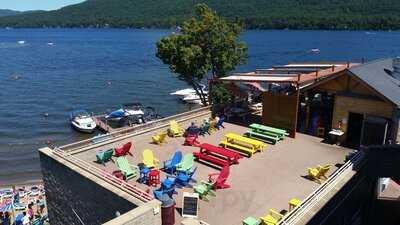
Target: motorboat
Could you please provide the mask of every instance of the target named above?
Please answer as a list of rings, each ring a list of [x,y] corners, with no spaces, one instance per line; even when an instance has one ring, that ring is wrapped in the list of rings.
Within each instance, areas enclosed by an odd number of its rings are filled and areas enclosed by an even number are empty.
[[[146,113],[144,113],[143,105],[139,103],[126,103],[128,104],[124,104],[122,108],[125,113],[125,116],[142,116]]]
[[[310,49],[310,53],[317,54],[321,53],[320,52],[320,49],[316,48],[312,48],[314,49]]]
[[[181,99],[185,102],[191,104],[201,104],[201,100],[199,95],[195,94],[190,94],[185,96]],[[206,95],[206,100],[208,100],[207,96]]]
[[[170,93],[170,95],[173,95],[183,97],[188,96],[186,95],[196,94],[196,91],[192,88],[185,88],[187,89],[183,89]],[[207,94],[208,92],[208,91],[205,85],[201,84],[200,85],[204,93]]]
[[[93,120],[88,112],[84,110],[75,110],[77,111],[73,111],[70,116],[70,120],[72,127],[81,132],[88,133],[93,133],[94,129],[96,128],[96,124],[94,120]]]
[[[122,107],[121,108],[117,110],[112,112],[105,117],[108,120],[112,120],[117,121],[125,117],[143,117],[145,113],[144,112],[142,104],[138,103],[129,103],[122,105]]]

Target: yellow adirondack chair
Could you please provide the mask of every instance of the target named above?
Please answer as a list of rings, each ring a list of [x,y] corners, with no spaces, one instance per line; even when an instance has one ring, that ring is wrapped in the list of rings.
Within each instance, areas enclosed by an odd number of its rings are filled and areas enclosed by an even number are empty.
[[[143,152],[143,163],[146,167],[151,168],[158,168],[159,160],[155,158],[152,151],[148,149],[145,149]]]
[[[319,183],[321,178],[327,179],[327,177],[326,175],[329,170],[330,169],[332,165],[330,164],[326,164],[328,165],[322,166],[318,165],[317,167],[313,168],[308,168],[308,176]]]
[[[152,140],[154,144],[160,145],[164,142],[166,141],[167,133],[163,132],[160,133],[154,136],[152,136]]]
[[[172,137],[179,137],[183,136],[184,133],[184,129],[176,122],[178,121],[172,120],[170,122],[170,128],[168,130],[168,134]]]
[[[211,118],[210,123],[209,132],[210,134],[218,129],[216,127],[217,122],[216,118],[212,119]]]
[[[320,176],[325,179],[329,178],[326,176],[327,173],[333,165],[332,164],[328,164],[326,165],[321,167],[320,165]]]
[[[262,217],[260,217],[261,220],[263,225],[276,225],[283,217],[283,215],[276,210],[274,209],[270,209],[268,214]]]

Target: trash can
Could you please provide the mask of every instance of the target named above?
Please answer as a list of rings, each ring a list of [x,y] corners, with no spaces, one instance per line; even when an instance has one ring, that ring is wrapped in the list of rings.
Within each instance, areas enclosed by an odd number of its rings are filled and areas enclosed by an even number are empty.
[[[175,223],[175,201],[166,194],[163,194],[160,198],[159,200],[161,201],[161,211],[162,225],[174,225]]]

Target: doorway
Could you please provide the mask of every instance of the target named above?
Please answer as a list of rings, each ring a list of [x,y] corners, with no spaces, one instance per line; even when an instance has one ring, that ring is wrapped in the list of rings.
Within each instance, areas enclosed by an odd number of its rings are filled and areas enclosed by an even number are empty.
[[[348,119],[347,136],[346,143],[349,147],[354,148],[358,148],[360,144],[362,129],[364,117],[363,114],[355,113],[351,113],[350,111]]]

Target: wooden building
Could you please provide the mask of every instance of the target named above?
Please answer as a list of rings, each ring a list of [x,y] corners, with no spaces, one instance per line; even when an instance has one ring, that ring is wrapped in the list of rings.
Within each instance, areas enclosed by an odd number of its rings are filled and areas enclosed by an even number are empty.
[[[275,66],[270,69],[258,70],[254,72],[237,74],[220,79],[223,81],[235,83],[239,82],[250,83],[278,84],[285,88],[279,91],[268,88],[263,95],[263,124],[274,126],[289,130],[294,138],[296,131],[323,137],[327,139],[333,136],[329,133],[334,129],[340,129],[343,134],[338,137],[341,142],[355,148],[360,145],[379,144],[397,141],[398,132],[400,99],[400,65],[400,59],[382,59],[363,64],[349,63],[318,63],[290,64],[283,66]]]
[[[326,137],[331,129],[341,129],[344,133],[340,138],[343,143],[357,148],[360,144],[366,145],[373,144],[381,144],[389,142],[394,142],[397,140],[398,132],[400,97],[400,81],[397,76],[397,71],[393,66],[397,59],[381,59],[352,67],[314,83],[302,89],[301,90],[301,102],[306,103],[306,111],[305,124],[309,132],[311,127],[315,127],[315,117],[319,118],[318,128],[323,128],[323,135]],[[316,96],[320,98],[320,102],[314,104]]]

